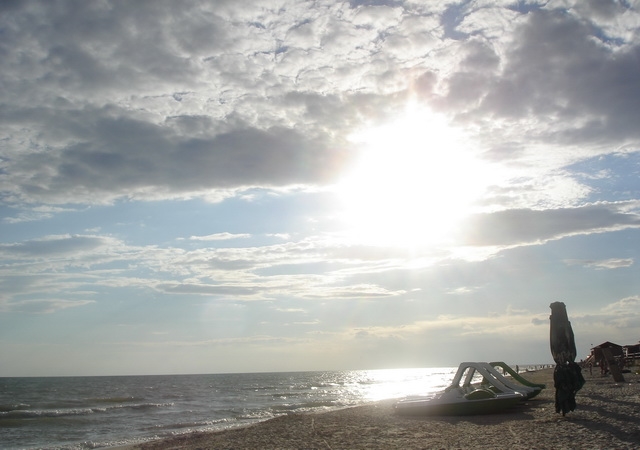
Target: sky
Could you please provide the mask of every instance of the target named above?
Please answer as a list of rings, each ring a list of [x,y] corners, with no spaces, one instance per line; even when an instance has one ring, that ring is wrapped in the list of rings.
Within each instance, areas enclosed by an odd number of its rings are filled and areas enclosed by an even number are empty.
[[[565,302],[581,359],[598,343],[637,344],[640,335],[640,2],[607,0],[521,1],[316,0],[98,1],[4,1],[0,3],[0,376],[112,375],[327,370],[457,366],[462,361],[505,361],[510,364],[549,363],[549,303]]]

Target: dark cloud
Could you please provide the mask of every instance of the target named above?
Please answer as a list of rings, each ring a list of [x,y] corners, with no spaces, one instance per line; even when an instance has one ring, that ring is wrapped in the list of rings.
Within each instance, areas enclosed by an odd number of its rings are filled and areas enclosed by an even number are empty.
[[[31,257],[35,256],[42,257],[51,257],[71,255],[77,255],[83,252],[90,252],[98,248],[107,244],[106,240],[100,237],[86,236],[53,236],[48,238],[29,241],[17,244],[4,244],[0,245],[0,253],[10,259],[17,257]]]
[[[546,241],[572,235],[617,230],[633,227],[640,227],[640,217],[637,213],[624,212],[624,204],[597,204],[573,208],[564,208],[543,210],[517,209],[502,211],[489,214],[480,214],[473,216],[465,226],[462,232],[462,242],[476,246],[509,246],[542,243]]]
[[[618,0],[585,0],[583,7],[597,17],[606,20],[610,20],[615,19],[616,16],[625,12],[627,8],[626,2]]]
[[[76,135],[66,137],[75,143],[57,150],[31,153],[16,162],[11,171],[14,176],[33,181],[23,181],[19,187],[23,198],[55,203],[66,203],[78,198],[88,202],[93,195],[113,198],[120,196],[143,196],[145,189],[154,188],[168,195],[218,189],[257,186],[281,186],[300,183],[325,183],[337,175],[349,156],[346,150],[332,147],[320,139],[304,135],[295,129],[278,127],[263,129],[241,125],[219,134],[192,138],[187,134],[176,134],[171,128],[122,115],[114,117],[99,111],[89,111],[82,117],[72,113],[66,120],[60,117],[51,120],[55,123],[63,123],[67,132],[75,131]],[[182,128],[206,126],[205,119],[179,118]]]
[[[398,6],[402,5],[402,1],[398,0],[349,0],[350,5],[355,8],[363,6]]]
[[[640,48],[635,42],[615,47],[601,39],[601,30],[595,25],[562,11],[549,11],[539,10],[529,13],[523,25],[515,30],[513,43],[503,57],[504,66],[500,75],[494,79],[481,102],[477,113],[515,121],[514,125],[527,118],[536,118],[539,126],[535,137],[544,141],[571,144],[617,143],[640,138],[640,130],[636,125],[640,120],[636,99],[640,97]]]

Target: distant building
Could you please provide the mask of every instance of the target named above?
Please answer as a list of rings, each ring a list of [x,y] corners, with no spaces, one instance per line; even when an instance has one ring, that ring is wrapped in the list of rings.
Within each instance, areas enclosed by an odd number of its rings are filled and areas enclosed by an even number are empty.
[[[613,357],[621,357],[624,355],[622,346],[611,342],[607,341],[591,349],[591,355],[589,359],[591,359],[600,365],[606,361],[602,351],[604,349],[609,349]]]
[[[622,348],[623,352],[623,356],[626,358],[639,358],[640,356],[640,343],[632,345],[623,345]]]
[[[610,365],[607,361],[607,357],[605,357],[603,350],[608,350],[610,354],[611,362],[615,362],[621,368],[626,368],[640,365],[640,343],[631,345],[620,345],[607,341],[591,349],[591,353],[587,359],[583,363],[583,367],[599,366],[603,370],[603,374],[607,372]]]

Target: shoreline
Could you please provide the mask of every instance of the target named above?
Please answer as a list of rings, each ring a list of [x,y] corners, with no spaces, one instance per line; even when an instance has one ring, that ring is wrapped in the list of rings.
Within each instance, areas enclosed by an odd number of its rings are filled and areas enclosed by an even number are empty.
[[[268,448],[275,449],[341,449],[402,448],[406,450],[430,448],[456,449],[469,448],[492,449],[503,447],[514,449],[538,449],[587,448],[626,449],[637,448],[640,434],[640,374],[624,374],[625,383],[616,383],[609,377],[602,377],[598,374],[590,375],[588,369],[582,371],[587,383],[576,395],[577,409],[564,416],[555,412],[553,380],[553,368],[521,373],[527,380],[548,385],[540,395],[503,413],[473,416],[406,417],[395,414],[392,407],[397,399],[384,400],[363,405],[326,412],[285,415],[252,425],[211,432],[197,432],[133,445],[110,448],[118,450],[185,450],[226,448],[243,449]]]

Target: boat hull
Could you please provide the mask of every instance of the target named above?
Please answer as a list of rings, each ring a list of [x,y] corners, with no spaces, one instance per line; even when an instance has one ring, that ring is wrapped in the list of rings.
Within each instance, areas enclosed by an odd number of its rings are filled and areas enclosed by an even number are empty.
[[[462,395],[453,398],[444,396],[408,398],[400,401],[395,404],[395,409],[398,414],[410,416],[432,416],[437,415],[452,416],[491,414],[502,412],[511,408],[518,404],[522,400],[523,396],[518,394],[506,394],[502,395],[498,394],[490,398],[471,400],[466,398]]]

